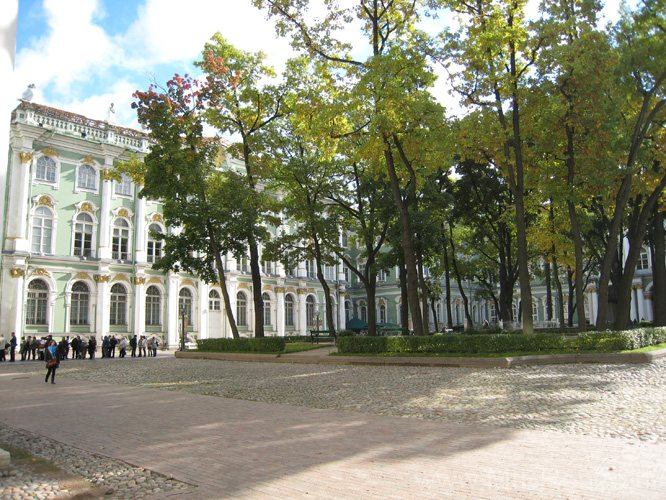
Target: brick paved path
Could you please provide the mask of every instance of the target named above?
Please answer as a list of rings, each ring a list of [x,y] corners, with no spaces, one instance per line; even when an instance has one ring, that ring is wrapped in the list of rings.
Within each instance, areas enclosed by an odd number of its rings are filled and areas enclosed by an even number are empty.
[[[60,377],[56,385],[44,384],[42,377],[3,371],[0,375],[0,421],[94,452],[147,468],[198,486],[183,492],[164,494],[161,499],[382,499],[660,499],[666,497],[666,445],[533,431],[449,424],[411,419],[260,403],[123,386],[91,384]]]

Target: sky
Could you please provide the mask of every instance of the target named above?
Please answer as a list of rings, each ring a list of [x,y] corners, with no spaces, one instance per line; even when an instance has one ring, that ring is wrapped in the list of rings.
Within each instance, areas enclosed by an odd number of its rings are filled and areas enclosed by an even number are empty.
[[[29,84],[35,84],[33,102],[81,114],[93,119],[105,120],[110,103],[114,104],[117,125],[139,129],[135,111],[131,109],[132,93],[136,90],[146,90],[153,81],[163,85],[175,74],[199,76],[200,72],[193,64],[199,59],[205,43],[218,31],[232,44],[241,50],[266,53],[266,62],[280,72],[285,61],[292,53],[287,39],[276,37],[273,23],[265,18],[265,13],[253,7],[250,0],[19,0],[16,58],[13,93],[18,99]],[[607,0],[606,16],[608,20],[616,20],[619,0]],[[358,46],[366,45],[358,38]],[[313,0],[313,5],[324,3]]]

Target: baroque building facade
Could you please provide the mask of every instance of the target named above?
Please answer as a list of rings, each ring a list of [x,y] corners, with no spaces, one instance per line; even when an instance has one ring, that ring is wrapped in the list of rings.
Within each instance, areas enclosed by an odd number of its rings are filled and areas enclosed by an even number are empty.
[[[160,203],[137,197],[140,189],[127,176],[118,181],[106,177],[118,162],[148,154],[151,142],[147,134],[23,100],[11,115],[9,158],[3,196],[3,244],[0,277],[0,327],[4,333],[16,332],[18,336],[106,336],[156,335],[169,347],[179,343],[183,315],[188,318],[187,335],[192,338],[230,337],[219,284],[208,284],[190,275],[152,270],[152,263],[162,255],[162,243],[150,235],[172,230],[164,225]],[[311,329],[341,329],[352,318],[366,319],[368,303],[362,286],[342,263],[323,269],[332,292],[335,325],[325,325],[324,298],[313,262],[300,262],[296,269],[285,270],[280,263],[262,262],[265,335],[305,335]],[[253,336],[252,285],[247,258],[226,257],[229,293],[241,335]],[[395,271],[379,273],[376,298],[377,322],[400,324],[400,292]],[[649,253],[643,255],[636,275],[632,319],[653,319],[650,300],[651,278]],[[474,324],[498,319],[493,303],[477,294],[472,283],[465,283]],[[533,313],[537,326],[546,324],[545,287],[535,284]],[[463,325],[465,320],[461,296],[452,296],[452,324]],[[596,317],[596,292],[589,286],[586,315]],[[243,163],[226,155],[222,168],[243,169]],[[439,325],[446,324],[446,311],[441,301],[436,306]],[[361,266],[360,251],[349,247],[349,256]],[[519,296],[515,297],[514,308],[517,313]],[[346,236],[342,234],[342,244],[346,247]]]

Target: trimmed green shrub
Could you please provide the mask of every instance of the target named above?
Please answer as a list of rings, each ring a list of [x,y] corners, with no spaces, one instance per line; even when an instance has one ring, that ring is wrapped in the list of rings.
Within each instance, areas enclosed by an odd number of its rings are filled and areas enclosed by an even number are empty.
[[[568,349],[583,351],[594,350],[607,352],[609,351],[632,350],[661,343],[666,341],[666,327],[653,328],[649,327],[622,331],[587,332],[579,335],[575,338],[567,340],[566,345]]]
[[[354,336],[352,337],[344,337],[338,338],[337,343],[338,353],[379,353],[386,352],[387,339],[392,338],[393,337],[375,336]]]
[[[401,353],[495,353],[518,351],[536,351],[564,349],[564,336],[560,334],[537,334],[525,336],[521,336],[510,334],[479,334],[475,335],[445,334],[429,336],[409,336],[375,337],[362,336],[338,340],[338,353],[378,353],[382,352]]]
[[[285,339],[282,337],[266,337],[262,338],[248,338],[230,339],[226,338],[210,339],[201,339],[197,340],[197,345],[199,350],[211,352],[284,352],[285,348]]]

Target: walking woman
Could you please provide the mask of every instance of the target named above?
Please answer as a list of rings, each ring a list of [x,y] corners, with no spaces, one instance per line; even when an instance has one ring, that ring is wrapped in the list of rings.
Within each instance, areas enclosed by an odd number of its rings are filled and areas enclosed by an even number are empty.
[[[52,339],[46,349],[44,354],[45,356],[47,371],[45,379],[45,382],[49,382],[48,381],[49,376],[51,376],[51,383],[55,384],[54,380],[56,371],[59,365],[59,359],[57,353],[57,345],[56,340]]]

